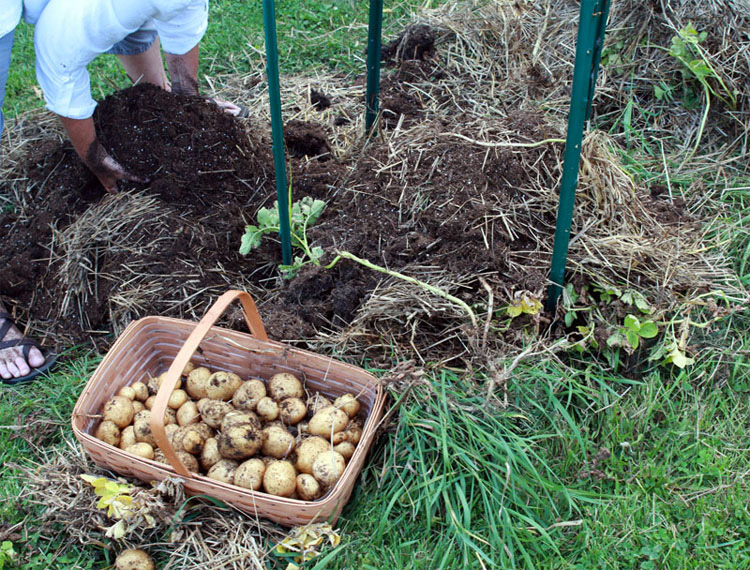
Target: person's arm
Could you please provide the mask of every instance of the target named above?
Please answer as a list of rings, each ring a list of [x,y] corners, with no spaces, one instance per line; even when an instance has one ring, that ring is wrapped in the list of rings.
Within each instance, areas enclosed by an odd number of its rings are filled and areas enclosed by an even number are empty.
[[[172,83],[172,92],[181,95],[198,95],[198,82],[199,48],[198,43],[194,47],[184,54],[178,55],[165,52],[165,57]]]
[[[116,193],[118,180],[126,180],[140,182],[148,181],[130,173],[111,157],[97,139],[93,119],[90,117],[86,119],[73,119],[59,116],[78,155],[87,166],[96,176],[106,190],[110,193]]]

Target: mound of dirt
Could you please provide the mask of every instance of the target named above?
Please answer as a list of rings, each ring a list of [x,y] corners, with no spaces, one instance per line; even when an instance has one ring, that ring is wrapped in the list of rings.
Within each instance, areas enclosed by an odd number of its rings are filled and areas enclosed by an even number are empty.
[[[327,111],[311,100],[322,122],[290,120],[284,130],[294,200],[309,196],[327,202],[322,217],[306,232],[310,245],[323,249],[323,265],[343,250],[391,271],[391,277],[346,259],[329,269],[307,263],[290,281],[279,277],[280,247],[274,236],[264,237],[260,246],[244,258],[238,251],[245,224],[254,223],[258,208],[271,206],[276,197],[268,125],[231,117],[203,98],[181,97],[144,84],[112,94],[99,105],[94,119],[103,145],[126,167],[149,180],[149,184],[128,186],[118,197],[106,196],[69,146],[46,140],[34,146],[10,178],[25,181],[22,193],[8,181],[0,191],[22,196],[17,209],[0,217],[5,232],[0,236],[0,290],[32,325],[34,335],[61,344],[94,340],[105,346],[132,319],[152,314],[198,318],[217,295],[229,288],[246,288],[256,297],[270,336],[314,347],[356,339],[360,347],[350,353],[378,358],[393,352],[396,343],[429,359],[453,358],[468,353],[466,340],[456,333],[467,314],[455,304],[439,302],[416,286],[406,295],[392,272],[415,276],[480,309],[488,293],[506,299],[515,291],[529,291],[540,297],[545,286],[556,213],[556,188],[562,161],[561,133],[538,111],[526,108],[471,112],[477,93],[461,91],[473,85],[472,78],[441,62],[432,29],[417,26],[410,28],[386,48],[396,60],[381,82],[383,136],[342,150],[331,143],[344,110],[341,96],[326,99]],[[664,205],[648,196],[643,206],[664,223],[679,223],[680,212],[658,210]],[[609,168],[613,161],[589,156],[591,164]],[[606,173],[598,178],[612,186],[615,178]],[[596,185],[582,175],[584,191]],[[593,204],[608,196],[586,197]],[[227,321],[242,326],[235,313]]]

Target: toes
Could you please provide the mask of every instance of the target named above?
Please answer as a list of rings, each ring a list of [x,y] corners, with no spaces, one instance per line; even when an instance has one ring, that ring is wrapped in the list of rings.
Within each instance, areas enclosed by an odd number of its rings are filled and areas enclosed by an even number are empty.
[[[19,369],[18,365],[15,363],[19,360],[17,358],[16,361],[11,361],[7,363],[7,368],[10,373],[10,377],[15,378],[25,375]],[[22,361],[25,365],[25,361],[21,358],[21,363]],[[27,369],[29,367],[26,365]]]
[[[44,364],[45,360],[43,355],[40,350],[35,347],[32,347],[29,352],[28,365],[31,367],[36,368]],[[23,374],[29,374],[27,372]]]
[[[19,378],[22,376],[26,376],[31,370],[27,362],[22,357],[18,357],[9,367],[15,378]]]
[[[4,379],[9,379],[13,377],[9,370],[7,366],[4,362],[0,362],[0,376]]]

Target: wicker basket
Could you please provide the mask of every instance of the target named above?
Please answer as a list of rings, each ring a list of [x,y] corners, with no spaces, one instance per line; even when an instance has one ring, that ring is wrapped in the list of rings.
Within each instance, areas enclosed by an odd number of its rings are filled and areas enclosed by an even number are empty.
[[[221,500],[245,512],[289,526],[300,525],[313,521],[336,521],[349,497],[375,435],[375,429],[383,413],[384,397],[382,387],[375,377],[361,369],[326,357],[268,340],[253,300],[246,292],[229,291],[220,297],[198,324],[173,318],[147,317],[131,323],[108,352],[85,387],[74,408],[72,420],[73,432],[97,465],[148,482],[176,476],[182,477],[187,494],[205,494]],[[163,420],[168,398],[188,360],[215,370],[233,371],[244,378],[255,377],[268,378],[277,372],[291,372],[302,378],[308,390],[320,392],[329,397],[337,397],[345,393],[355,393],[367,415],[361,439],[341,478],[327,494],[314,502],[278,497],[226,484],[186,470],[166,437]],[[151,429],[158,445],[169,461],[167,465],[133,455],[97,439],[93,436],[103,404],[123,387],[159,374],[168,369],[151,411]],[[252,335],[212,326],[235,298],[241,300],[246,320]]]

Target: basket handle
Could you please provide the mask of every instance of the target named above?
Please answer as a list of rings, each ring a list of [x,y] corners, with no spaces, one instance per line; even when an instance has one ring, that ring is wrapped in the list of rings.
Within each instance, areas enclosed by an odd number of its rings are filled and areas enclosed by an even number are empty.
[[[176,355],[163,380],[153,403],[150,416],[150,426],[152,434],[158,446],[162,451],[170,464],[179,475],[189,478],[193,476],[186,468],[177,455],[166,434],[164,423],[164,417],[169,398],[181,375],[183,369],[195,352],[210,329],[231,303],[238,298],[241,302],[245,319],[252,335],[261,340],[268,341],[267,336],[261,319],[254,301],[246,291],[231,290],[221,295],[196,326]]]

